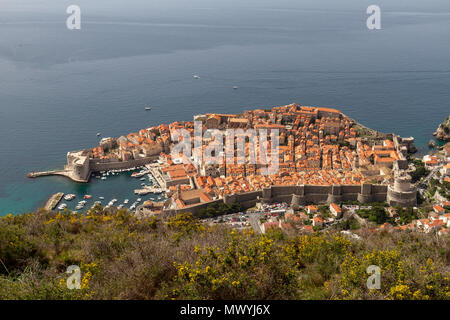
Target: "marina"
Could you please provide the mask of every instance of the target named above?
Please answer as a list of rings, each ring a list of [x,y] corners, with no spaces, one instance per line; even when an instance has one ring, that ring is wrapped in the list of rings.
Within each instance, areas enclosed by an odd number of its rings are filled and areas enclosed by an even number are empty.
[[[144,166],[127,169],[103,171],[93,174],[89,184],[82,186],[78,192],[73,190],[69,191],[65,190],[67,193],[60,192],[52,196],[45,205],[46,210],[68,210],[81,213],[85,212],[99,205],[107,208],[128,209],[132,211],[145,201],[150,200],[156,202],[165,201],[164,189],[160,188],[158,182],[153,176],[150,169]],[[116,189],[118,185],[121,189]]]

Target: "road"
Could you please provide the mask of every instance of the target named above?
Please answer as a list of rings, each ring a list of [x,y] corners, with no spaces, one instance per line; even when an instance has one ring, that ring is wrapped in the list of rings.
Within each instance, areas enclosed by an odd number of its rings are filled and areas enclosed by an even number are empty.
[[[421,196],[424,197],[424,192],[425,194],[426,189],[421,188],[420,185],[425,184],[435,175],[435,173],[441,169],[441,166],[438,166],[432,170],[423,180],[418,180],[420,181],[415,184],[418,186],[418,190]]]
[[[429,174],[421,183],[427,183],[429,179],[430,180],[433,177],[435,173],[441,169],[441,166],[437,166],[439,167],[434,168]]]
[[[260,213],[256,212],[251,212],[253,213],[249,213],[249,221],[253,229],[257,232],[261,234],[262,233],[259,222],[260,218]]]

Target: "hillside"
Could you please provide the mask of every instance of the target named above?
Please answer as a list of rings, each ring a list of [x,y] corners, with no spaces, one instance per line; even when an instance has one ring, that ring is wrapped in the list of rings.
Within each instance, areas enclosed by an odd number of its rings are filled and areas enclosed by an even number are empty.
[[[436,138],[436,139],[441,140],[446,142],[450,141],[450,116],[448,116],[443,123],[440,124],[437,129],[433,134]]]
[[[0,218],[0,299],[450,299],[450,251],[449,238],[403,232],[394,233],[380,232],[365,236],[362,240],[350,240],[339,234],[300,235],[271,231],[263,236],[250,231],[240,232],[224,227],[208,227],[201,225],[189,214],[180,215],[165,222],[154,218],[138,219],[123,210],[118,211],[99,209],[86,215],[42,211],[28,214]],[[368,290],[366,286],[368,265],[378,265],[381,269],[381,290]],[[68,290],[66,268],[71,265],[78,265],[81,269],[81,290]]]

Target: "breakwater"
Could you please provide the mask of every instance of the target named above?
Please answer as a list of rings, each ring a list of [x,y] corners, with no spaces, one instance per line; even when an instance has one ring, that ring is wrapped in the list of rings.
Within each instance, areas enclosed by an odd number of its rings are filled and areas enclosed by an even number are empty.
[[[54,194],[49,198],[44,207],[44,209],[49,211],[54,209],[61,200],[64,194],[65,193],[60,192],[55,194]]]

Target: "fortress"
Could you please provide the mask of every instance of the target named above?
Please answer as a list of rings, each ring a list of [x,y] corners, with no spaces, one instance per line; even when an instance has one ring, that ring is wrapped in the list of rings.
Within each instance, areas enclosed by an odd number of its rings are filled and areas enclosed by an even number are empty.
[[[168,125],[162,124],[117,138],[103,138],[96,148],[69,152],[64,170],[30,173],[29,177],[35,177],[54,174],[63,175],[77,182],[88,182],[92,172],[125,169],[143,166],[157,161],[153,175],[169,197],[165,202],[161,212],[167,216],[182,212],[195,213],[213,203],[240,203],[244,209],[252,207],[257,203],[286,202],[294,208],[313,203],[337,203],[345,201],[357,201],[361,203],[387,202],[391,205],[410,206],[416,205],[417,188],[411,184],[410,171],[415,169],[408,163],[407,155],[415,151],[413,138],[402,138],[393,134],[384,134],[363,126],[335,109],[303,106],[293,104],[265,109],[248,110],[240,114],[209,114],[193,117],[202,123],[201,129],[202,149],[216,147],[217,142],[206,134],[205,128],[228,129],[232,128],[278,130],[280,144],[277,149],[279,164],[279,169],[276,174],[264,175],[261,166],[249,162],[237,163],[238,155],[233,151],[234,161],[230,164],[226,163],[210,165],[195,155],[191,157],[186,156],[187,163],[181,163],[170,157],[177,130],[185,130],[190,136],[190,144],[195,146],[196,123],[192,121],[174,122]],[[251,147],[257,152],[264,150],[260,142],[251,145],[249,139],[245,141],[246,158]],[[239,142],[233,137],[233,150]],[[221,158],[225,153],[217,152]]]
[[[380,184],[365,183],[350,185],[313,185],[309,184],[293,185],[273,185],[258,191],[230,194],[232,195],[224,195],[223,199],[216,199],[212,201],[198,202],[187,206],[183,208],[177,208],[171,197],[164,204],[163,214],[171,216],[181,212],[189,212],[196,214],[200,209],[205,208],[210,204],[214,202],[232,203],[236,202],[241,204],[244,210],[253,207],[259,202],[267,203],[282,202],[290,204],[293,209],[297,209],[301,206],[313,203],[337,203],[345,201],[357,201],[361,203],[382,202],[386,202],[392,206],[404,206],[402,207],[415,206],[417,203],[417,187],[411,183],[411,177],[406,173],[410,170],[406,156],[409,152],[414,152],[414,138],[402,138],[396,135],[392,135],[393,142],[399,157],[393,164],[392,171],[394,175],[392,183]]]
[[[140,166],[151,163],[158,159],[160,155],[156,155],[123,161],[113,161],[109,159],[104,160],[95,158],[89,158],[87,150],[79,150],[81,151],[68,152],[67,157],[67,163],[65,167],[66,176],[77,182],[88,182],[91,174],[93,172],[131,168]]]
[[[260,201],[264,203],[284,202],[290,204],[293,209],[298,209],[300,205],[306,205],[312,203],[337,203],[343,201],[357,201],[361,203],[380,202],[387,201],[389,205],[412,206],[416,205],[416,199],[417,189],[411,185],[409,176],[405,175],[399,175],[395,179],[393,184],[386,185],[376,184],[346,185],[335,185],[329,186],[315,185],[271,186],[259,191],[229,195],[225,195],[223,199],[194,204],[181,209],[174,209],[170,208],[170,203],[173,199],[168,199],[165,204],[163,211],[164,214],[170,216],[183,212],[197,213],[201,208],[205,208],[210,204],[214,202],[232,203],[236,202],[241,204],[244,210],[253,207]]]

